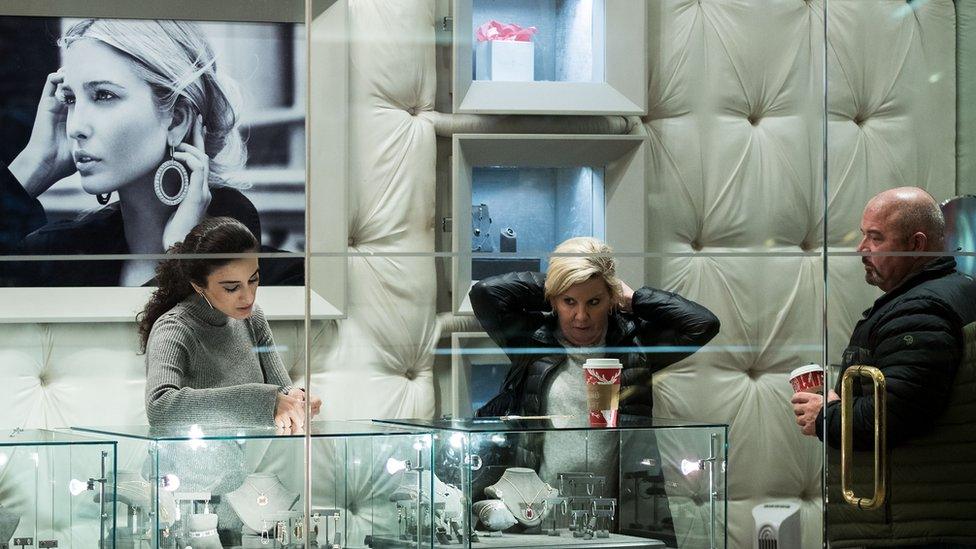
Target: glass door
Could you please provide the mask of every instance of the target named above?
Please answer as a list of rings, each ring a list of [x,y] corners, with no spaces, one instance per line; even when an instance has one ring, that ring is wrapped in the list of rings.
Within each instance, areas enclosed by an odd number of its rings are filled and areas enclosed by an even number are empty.
[[[973,213],[971,145],[975,128],[967,103],[973,36],[965,4],[943,1],[895,3],[871,0],[831,0],[827,8],[827,325],[827,402],[818,431],[826,442],[826,544],[831,547],[888,546],[969,547],[976,542],[976,502],[969,484],[976,475],[976,437],[973,433],[973,337],[976,332],[976,286],[973,282]]]

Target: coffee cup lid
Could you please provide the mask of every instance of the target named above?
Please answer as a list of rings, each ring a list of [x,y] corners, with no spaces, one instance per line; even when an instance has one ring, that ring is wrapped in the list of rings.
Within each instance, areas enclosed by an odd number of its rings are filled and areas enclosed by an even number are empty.
[[[809,364],[796,368],[792,370],[789,377],[791,379],[803,374],[817,371],[822,372],[823,368],[817,364]]]
[[[585,361],[584,367],[597,368],[622,368],[621,362],[617,359],[611,358],[590,358]]]

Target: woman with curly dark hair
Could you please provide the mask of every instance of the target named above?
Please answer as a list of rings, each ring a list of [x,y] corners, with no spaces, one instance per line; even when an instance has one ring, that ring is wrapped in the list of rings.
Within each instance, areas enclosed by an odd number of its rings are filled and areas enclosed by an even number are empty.
[[[186,425],[194,423],[246,425],[274,424],[283,429],[299,429],[305,425],[305,391],[294,387],[275,347],[269,325],[255,299],[259,279],[258,258],[176,258],[161,262],[155,274],[159,286],[137,318],[142,350],[146,353],[147,378],[146,397],[147,416],[151,425]],[[183,241],[170,247],[168,254],[250,254],[260,250],[256,238],[240,221],[226,217],[207,218],[191,230]],[[321,400],[310,396],[313,417],[320,410]]]

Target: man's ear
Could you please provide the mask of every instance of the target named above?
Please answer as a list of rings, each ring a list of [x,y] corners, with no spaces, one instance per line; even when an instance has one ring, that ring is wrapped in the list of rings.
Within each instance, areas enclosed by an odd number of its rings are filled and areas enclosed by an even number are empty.
[[[195,117],[194,112],[190,105],[185,101],[177,101],[172,114],[167,133],[167,145],[173,147],[187,141],[189,135],[192,127],[192,123]]]
[[[927,235],[921,232],[915,232],[910,238],[909,244],[911,249],[910,251],[927,251],[927,247],[928,243]]]

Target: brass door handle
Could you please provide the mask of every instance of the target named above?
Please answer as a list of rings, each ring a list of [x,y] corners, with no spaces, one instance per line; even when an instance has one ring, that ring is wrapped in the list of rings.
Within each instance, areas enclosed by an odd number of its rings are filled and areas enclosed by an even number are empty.
[[[885,434],[886,430],[886,384],[884,374],[877,368],[864,365],[854,365],[847,368],[842,376],[841,395],[841,426],[842,434],[841,449],[842,493],[846,502],[863,510],[873,510],[883,505],[887,491],[887,451]],[[855,377],[867,377],[872,380],[874,397],[874,493],[872,498],[857,497],[852,487],[853,465],[853,402],[852,387]]]

